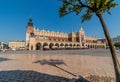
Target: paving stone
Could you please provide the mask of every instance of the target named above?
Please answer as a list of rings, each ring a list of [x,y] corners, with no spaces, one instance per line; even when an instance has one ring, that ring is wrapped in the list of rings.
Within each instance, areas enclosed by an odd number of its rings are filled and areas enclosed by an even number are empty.
[[[62,80],[59,82],[66,82],[66,80]]]
[[[67,82],[75,82],[77,80],[70,80]]]
[[[24,81],[26,82],[35,82],[31,79],[27,79],[27,80]]]
[[[53,79],[57,82],[59,82],[61,80],[59,79]]]
[[[50,80],[46,80],[43,82],[52,82]]]
[[[19,82],[16,80],[10,80],[10,82]]]
[[[7,81],[15,82],[13,81],[17,82],[15,81],[20,82],[32,82],[32,80],[34,80],[33,82],[50,82],[48,81],[53,82],[75,82],[75,80],[71,79],[67,79],[60,77],[50,75],[39,73],[38,73],[31,71],[21,71],[17,70],[13,71],[12,70],[10,71],[5,72],[7,71],[0,71],[0,81],[4,82],[3,81],[9,82]],[[73,51],[73,53],[69,52],[68,54],[68,51],[64,51],[64,54],[69,55],[67,54],[71,55],[75,54],[79,55],[78,54],[86,55],[90,54],[88,55],[94,56],[93,52],[91,52],[89,53],[86,49],[84,52],[80,50],[78,52],[74,51],[76,52]],[[17,55],[21,53],[24,54],[29,55],[33,54],[37,54],[37,55],[41,53],[41,51],[37,51],[33,52],[35,51],[28,52],[24,51],[26,52],[22,51],[24,52],[13,52],[9,53],[9,52],[5,55],[9,54],[7,55],[12,54]],[[89,78],[92,82],[94,82],[96,78],[97,79],[99,78],[98,76],[94,76],[93,74],[93,76]],[[51,54],[56,54],[56,51],[55,53],[52,51],[48,52],[44,52],[41,54],[48,54],[53,53]],[[101,78],[103,79],[97,80],[96,81],[103,82],[103,80],[107,80],[107,79],[107,77],[103,78],[105,77]],[[103,56],[95,50],[94,52],[96,53],[97,52],[97,56]],[[112,78],[108,78],[110,81],[111,79]],[[63,51],[59,51],[62,53],[63,53]],[[102,52],[105,53],[106,53],[106,51]],[[25,63],[24,61],[23,63]],[[113,80],[115,80],[114,78]],[[88,52],[85,52],[86,51]]]

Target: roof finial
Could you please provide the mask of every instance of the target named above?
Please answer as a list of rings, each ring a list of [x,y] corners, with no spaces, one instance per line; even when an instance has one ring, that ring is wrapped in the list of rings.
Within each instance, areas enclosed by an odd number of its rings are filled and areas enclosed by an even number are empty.
[[[82,30],[83,30],[82,26],[81,29]]]
[[[32,16],[31,15],[28,23],[28,26],[33,26],[32,20]]]
[[[83,28],[81,26],[80,30],[83,31]]]
[[[31,15],[29,21],[32,22],[32,17]]]

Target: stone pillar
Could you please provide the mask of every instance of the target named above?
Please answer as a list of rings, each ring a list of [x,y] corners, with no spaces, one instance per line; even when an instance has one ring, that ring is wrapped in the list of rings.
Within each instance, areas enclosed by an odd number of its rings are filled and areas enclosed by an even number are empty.
[[[31,43],[29,46],[29,50],[31,50],[31,45],[32,47]]]
[[[35,37],[30,37],[29,46],[29,50],[31,50],[31,46],[33,46],[33,50],[35,50],[35,44],[36,46],[35,41]]]
[[[34,44],[33,46],[33,50],[36,50],[36,46]]]

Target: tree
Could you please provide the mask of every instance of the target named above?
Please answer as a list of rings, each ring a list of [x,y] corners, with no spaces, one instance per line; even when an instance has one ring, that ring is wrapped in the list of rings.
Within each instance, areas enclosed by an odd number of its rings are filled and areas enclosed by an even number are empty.
[[[117,42],[113,45],[120,48],[120,42]]]
[[[60,8],[59,11],[60,17],[62,17],[70,13],[75,12],[77,16],[78,15],[82,12],[82,11],[86,13],[81,16],[82,22],[87,21],[85,20],[90,20],[93,15],[96,15],[98,17],[103,28],[104,33],[109,45],[112,58],[114,66],[116,78],[116,82],[120,82],[120,67],[116,54],[115,50],[113,46],[111,38],[109,33],[107,27],[103,18],[103,15],[106,11],[108,14],[112,14],[110,13],[110,9],[115,7],[116,5],[117,7],[117,3],[113,0],[58,0],[60,1],[64,2],[63,3]]]

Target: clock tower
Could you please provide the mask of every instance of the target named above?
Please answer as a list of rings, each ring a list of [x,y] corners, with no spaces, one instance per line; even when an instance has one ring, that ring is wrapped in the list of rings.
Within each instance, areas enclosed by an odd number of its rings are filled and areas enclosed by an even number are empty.
[[[32,22],[32,18],[30,18],[26,29],[26,46],[28,50],[29,45],[29,41],[31,33],[35,32],[34,31],[34,27]]]

